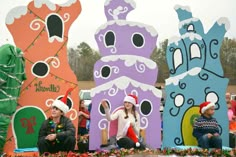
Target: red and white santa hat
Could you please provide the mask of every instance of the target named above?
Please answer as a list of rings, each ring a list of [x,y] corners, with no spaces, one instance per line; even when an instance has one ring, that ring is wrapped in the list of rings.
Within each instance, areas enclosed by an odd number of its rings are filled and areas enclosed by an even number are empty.
[[[67,104],[67,99],[68,95],[73,89],[74,88],[69,88],[71,89],[68,89],[66,93],[62,99],[58,100],[59,99],[54,100],[53,105],[52,103],[52,107],[56,107],[62,111],[63,113],[67,113],[69,110],[69,108]]]
[[[210,102],[202,102],[204,103],[200,104],[200,111],[199,109],[200,114],[204,114],[204,112],[208,109],[212,107],[215,107],[215,104]]]
[[[125,102],[129,102],[133,104],[134,105],[138,105],[138,99],[136,95],[128,94],[130,95],[125,96],[124,101]]]

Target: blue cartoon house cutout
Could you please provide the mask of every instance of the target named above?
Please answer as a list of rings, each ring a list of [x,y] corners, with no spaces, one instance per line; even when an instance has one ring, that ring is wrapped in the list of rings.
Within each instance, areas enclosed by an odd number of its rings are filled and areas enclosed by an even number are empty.
[[[215,22],[208,32],[205,32],[201,21],[197,18],[193,17],[189,7],[179,6],[174,6],[179,19],[179,30],[180,36],[169,39],[166,54],[167,62],[169,69],[170,77],[166,81],[166,103],[163,116],[163,147],[174,147],[180,145],[197,145],[196,139],[192,136],[193,124],[195,118],[199,116],[199,104],[205,101],[210,101],[216,104],[216,111],[214,116],[218,121],[221,134],[223,141],[223,145],[228,146],[229,134],[228,127],[227,108],[225,100],[225,94],[229,79],[224,78],[224,74],[220,60],[220,49],[222,41],[226,32],[229,28],[229,21],[225,18],[221,18]]]

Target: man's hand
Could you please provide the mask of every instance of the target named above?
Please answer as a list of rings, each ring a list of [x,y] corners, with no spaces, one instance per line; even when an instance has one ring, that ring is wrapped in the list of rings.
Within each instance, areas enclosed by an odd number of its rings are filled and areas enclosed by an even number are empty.
[[[221,136],[217,133],[214,133],[214,136]]]
[[[209,133],[207,135],[208,138],[211,138],[213,135]]]
[[[56,139],[56,134],[50,134],[46,136],[45,139],[46,139],[50,141],[52,141]]]

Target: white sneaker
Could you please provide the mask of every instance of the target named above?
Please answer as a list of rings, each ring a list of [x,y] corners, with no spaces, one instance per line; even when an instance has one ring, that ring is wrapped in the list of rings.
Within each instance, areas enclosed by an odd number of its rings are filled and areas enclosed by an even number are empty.
[[[1,156],[0,157],[6,157],[6,153],[2,153],[1,155],[0,153]]]

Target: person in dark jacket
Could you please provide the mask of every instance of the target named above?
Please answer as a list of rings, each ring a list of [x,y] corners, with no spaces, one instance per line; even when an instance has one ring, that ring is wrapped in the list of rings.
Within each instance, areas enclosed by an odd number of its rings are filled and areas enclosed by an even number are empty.
[[[69,108],[66,104],[67,100],[67,96],[70,91],[67,91],[66,95],[60,100],[55,100],[52,105],[52,111],[51,115],[48,119],[44,121],[40,129],[38,139],[38,147],[40,155],[44,154],[45,153],[56,153],[60,151],[64,151],[68,152],[70,151],[74,151],[75,143],[76,143],[75,132],[75,128],[73,124],[69,118],[65,117],[65,115],[64,114],[68,112]]]
[[[213,148],[222,149],[222,140],[220,136],[219,129],[219,125],[216,119],[212,117],[214,114],[214,112],[215,104],[210,102],[205,102],[200,105],[200,110],[201,116],[198,118],[196,120],[194,124],[193,131],[193,136],[197,139],[198,143],[199,146],[206,149]]]

